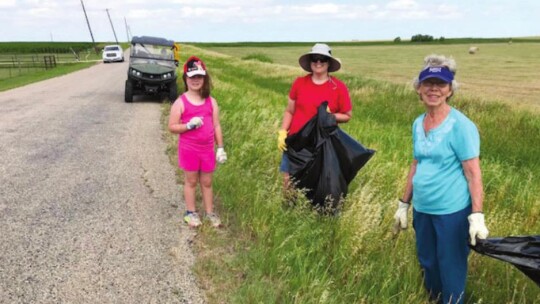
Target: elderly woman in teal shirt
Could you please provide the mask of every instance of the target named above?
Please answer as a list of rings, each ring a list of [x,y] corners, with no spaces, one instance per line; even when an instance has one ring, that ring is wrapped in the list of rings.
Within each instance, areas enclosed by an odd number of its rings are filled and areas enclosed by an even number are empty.
[[[407,212],[413,201],[413,225],[416,235],[416,246],[418,259],[424,275],[424,283],[431,299],[441,303],[464,303],[464,294],[467,274],[468,240],[475,246],[476,238],[485,239],[488,234],[482,211],[483,203],[483,188],[479,158],[480,152],[480,139],[476,125],[462,113],[447,103],[458,85],[454,79],[456,63],[453,59],[438,55],[431,55],[425,58],[425,64],[414,84],[416,90],[427,111],[413,122],[413,160],[407,179],[405,191],[398,203],[398,209],[394,217],[397,230],[407,228]]]

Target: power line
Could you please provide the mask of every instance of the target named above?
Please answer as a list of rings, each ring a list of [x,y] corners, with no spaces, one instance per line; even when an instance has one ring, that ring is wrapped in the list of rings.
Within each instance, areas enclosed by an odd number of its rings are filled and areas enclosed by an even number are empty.
[[[127,42],[129,43],[130,42],[129,29],[127,22],[125,17],[124,16],[125,26],[127,38]]]

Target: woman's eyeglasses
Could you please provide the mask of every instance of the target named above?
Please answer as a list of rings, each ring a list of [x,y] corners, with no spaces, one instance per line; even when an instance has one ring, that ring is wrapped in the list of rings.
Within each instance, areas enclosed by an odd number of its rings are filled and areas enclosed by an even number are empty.
[[[430,78],[425,80],[420,83],[422,86],[430,88],[432,87],[443,88],[450,84],[449,83],[435,78]]]
[[[313,64],[314,63],[318,62],[325,63],[329,61],[329,57],[320,55],[314,55],[310,56],[310,60]]]

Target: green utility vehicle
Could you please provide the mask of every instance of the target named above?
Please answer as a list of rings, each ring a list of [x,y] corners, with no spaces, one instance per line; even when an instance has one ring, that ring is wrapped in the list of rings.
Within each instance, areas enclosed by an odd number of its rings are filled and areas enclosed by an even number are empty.
[[[175,50],[174,41],[168,40],[163,38],[144,36],[136,36],[132,38],[131,45],[129,66],[125,86],[125,102],[133,102],[133,95],[166,95],[171,102],[174,102],[178,96],[177,91],[177,74],[174,54]]]

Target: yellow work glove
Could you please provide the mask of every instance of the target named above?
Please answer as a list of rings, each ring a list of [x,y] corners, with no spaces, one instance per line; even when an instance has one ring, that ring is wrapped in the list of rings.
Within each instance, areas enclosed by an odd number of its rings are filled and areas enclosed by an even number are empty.
[[[287,136],[287,131],[282,129],[278,131],[278,149],[282,152],[286,151],[287,150],[287,146],[285,142],[285,140]]]

